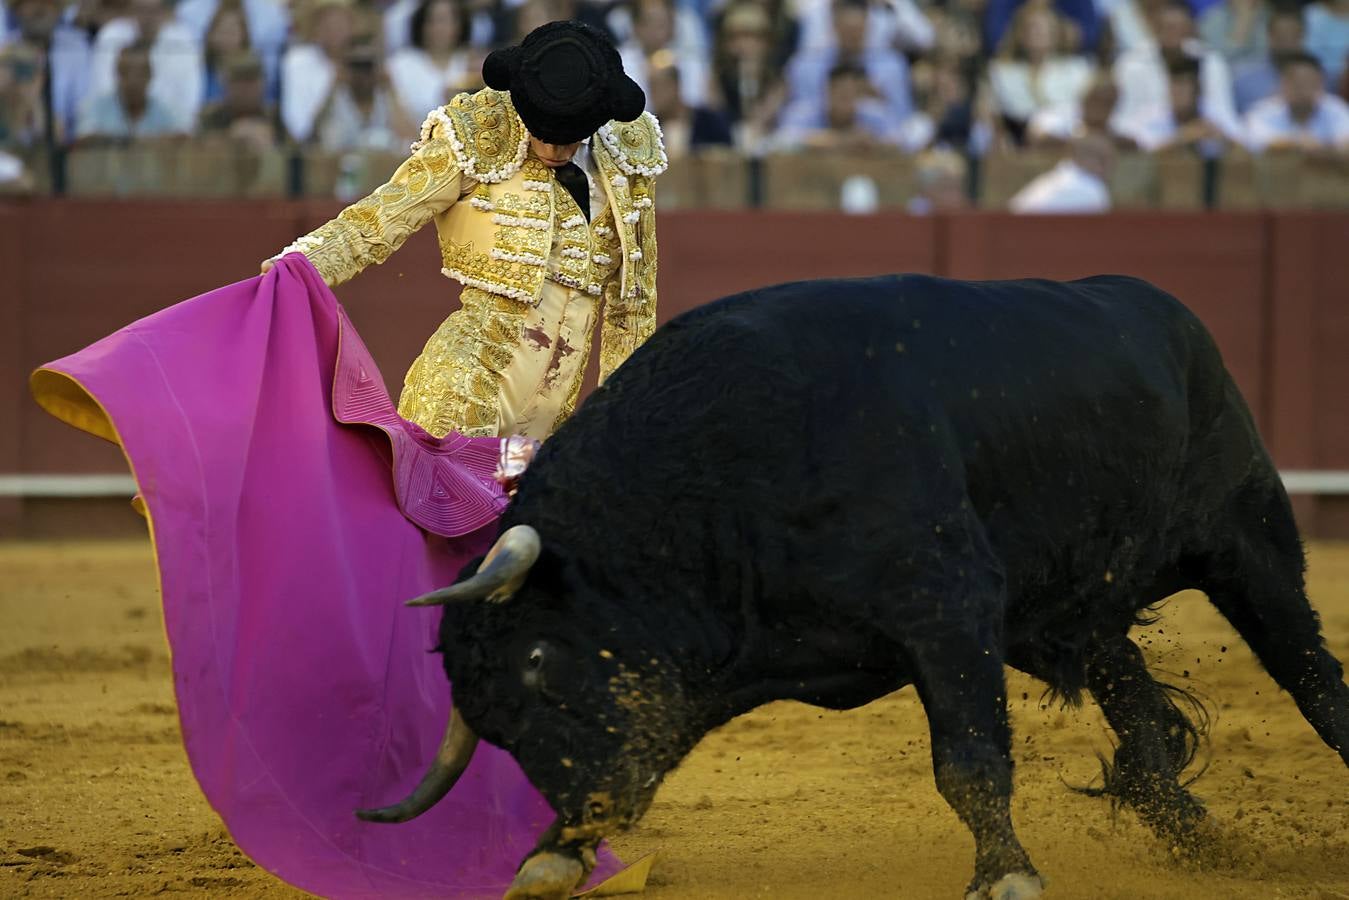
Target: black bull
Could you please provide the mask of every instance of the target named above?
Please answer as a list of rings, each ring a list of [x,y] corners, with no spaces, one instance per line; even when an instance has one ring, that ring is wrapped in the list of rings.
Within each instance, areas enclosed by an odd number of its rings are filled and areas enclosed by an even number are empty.
[[[1125,278],[974,283],[908,276],[795,283],[732,297],[688,313],[663,327],[545,444],[503,520],[503,537],[470,578],[422,600],[446,604],[440,635],[458,705],[436,763],[411,798],[362,817],[395,822],[419,813],[451,788],[480,737],[510,751],[559,816],[517,874],[511,896],[564,896],[593,864],[596,843],[644,813],[661,779],[711,729],[769,700],[793,699],[832,708],[854,708],[913,683],[929,719],[936,786],[976,838],[972,894],[1003,899],[1038,896],[1041,882],[1010,821],[1012,766],[1003,666],[1024,670],[1070,700],[1089,690],[1120,741],[1104,789],[1180,847],[1202,846],[1204,808],[1177,780],[1194,755],[1198,731],[1151,675],[1128,632],[1155,604],[1183,588],[1203,590],[1328,745],[1349,763],[1349,692],[1304,591],[1304,556],[1285,490],[1208,332],[1178,301],[1144,282]]]

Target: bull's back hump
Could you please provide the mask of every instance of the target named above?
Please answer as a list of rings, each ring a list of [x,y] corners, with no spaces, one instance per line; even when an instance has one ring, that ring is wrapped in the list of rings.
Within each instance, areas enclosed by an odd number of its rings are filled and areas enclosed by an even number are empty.
[[[880,358],[879,350],[903,348],[907,370],[954,371],[982,359],[1017,360],[1019,368],[1087,366],[1124,347],[1126,352],[1145,355],[1149,344],[1158,352],[1184,328],[1198,323],[1179,301],[1145,281],[1127,276],[1107,275],[1066,282],[1037,279],[966,281],[916,274],[855,278],[821,279],[780,284],[727,297],[682,316],[671,324],[729,329],[777,338],[768,347],[778,346],[801,362],[829,368],[861,358]]]

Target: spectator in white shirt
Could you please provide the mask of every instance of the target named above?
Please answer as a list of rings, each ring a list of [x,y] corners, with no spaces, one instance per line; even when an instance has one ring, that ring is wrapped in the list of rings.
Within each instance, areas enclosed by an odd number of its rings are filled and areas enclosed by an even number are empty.
[[[791,26],[781,20],[774,22],[768,11],[754,0],[732,0],[719,17],[711,90],[717,105],[725,112],[733,127],[738,148],[754,154],[772,130],[787,99],[787,91],[781,62],[785,52],[779,32]]]
[[[1097,134],[1074,140],[1069,158],[1063,160],[1052,170],[1034,179],[1011,199],[1009,206],[1012,212],[1023,214],[1071,214],[1102,213],[1110,210],[1111,200],[1107,182],[1114,163],[1114,147],[1108,139]]]
[[[207,31],[204,42],[205,85],[203,103],[208,106],[220,101],[224,95],[226,76],[225,68],[228,61],[246,53],[251,54],[250,36],[245,15],[239,6],[229,5],[220,9],[213,19]]]
[[[189,130],[178,123],[173,112],[153,95],[152,46],[147,42],[136,42],[120,51],[115,62],[116,86],[109,91],[93,97],[82,113],[77,128],[77,140],[84,142],[96,140],[122,141],[161,138],[184,134]]]
[[[868,46],[874,49],[885,48],[917,53],[932,49],[936,41],[936,30],[927,13],[913,0],[875,0],[869,4],[866,30]],[[803,49],[819,49],[833,46],[836,38],[832,23],[832,0],[801,0],[795,4],[801,26],[800,43]]]
[[[914,65],[915,101],[918,108],[901,125],[901,147],[910,152],[917,152],[930,147],[947,148],[982,155],[992,141],[994,131],[989,103],[976,102],[972,61],[940,56],[930,61],[920,61]]]
[[[1126,133],[1136,133],[1169,111],[1168,66],[1187,58],[1197,60],[1200,66],[1200,95],[1205,117],[1218,124],[1223,133],[1229,135],[1241,133],[1240,121],[1236,112],[1230,70],[1221,54],[1207,49],[1195,39],[1194,19],[1189,6],[1179,0],[1170,0],[1152,15],[1155,43],[1119,56],[1114,67],[1115,81],[1121,92],[1119,122]]]
[[[1121,131],[1118,116],[1120,109],[1120,90],[1109,73],[1097,73],[1080,104],[1056,107],[1035,113],[1027,132],[1027,143],[1033,147],[1067,147],[1073,140],[1090,135],[1101,135],[1120,150],[1137,150],[1137,141]]]
[[[275,146],[280,138],[280,124],[274,105],[266,97],[264,68],[255,55],[245,53],[226,60],[222,67],[224,87],[221,99],[203,109],[198,139],[202,144],[261,153]]]
[[[1349,105],[1342,99],[1325,91],[1325,77],[1319,61],[1315,56],[1303,53],[1286,58],[1281,69],[1280,94],[1255,104],[1248,114],[1246,123],[1251,148],[1257,152],[1272,149],[1298,149],[1313,155],[1343,158],[1349,155]]]
[[[1018,10],[998,55],[989,66],[989,78],[997,111],[1019,141],[1029,120],[1038,112],[1051,108],[1077,104],[1089,86],[1092,76],[1092,66],[1085,58],[1067,53],[1067,35],[1062,19],[1050,9],[1039,6],[1027,5]]]
[[[649,73],[650,68],[672,65],[678,66],[682,100],[689,106],[698,107],[706,103],[708,83],[707,55],[699,48],[680,44],[677,31],[677,9],[672,0],[637,0],[632,9],[632,24],[630,37],[619,46],[624,71],[650,96]]]
[[[1266,55],[1267,47],[1268,24],[1273,12],[1272,5],[1266,0],[1221,0],[1207,8],[1199,19],[1198,31],[1207,47],[1221,53],[1231,66],[1258,60]]]
[[[412,16],[410,24],[410,45],[394,53],[388,62],[389,75],[395,96],[405,114],[420,123],[431,110],[445,104],[458,93],[480,87],[482,57],[468,46],[469,15],[466,5],[460,0],[423,0]]]
[[[671,159],[684,157],[708,147],[728,147],[734,142],[730,126],[722,112],[705,107],[690,107],[683,101],[679,86],[679,69],[673,64],[651,68],[648,73],[649,78],[648,109],[660,121],[666,151]]]
[[[1305,28],[1301,11],[1295,8],[1276,8],[1269,17],[1265,52],[1257,58],[1246,60],[1232,67],[1233,88],[1238,112],[1243,115],[1258,101],[1274,95],[1279,91],[1279,62],[1288,55],[1301,52],[1304,44]]]
[[[638,20],[642,14],[640,0],[614,3],[610,0],[556,0],[555,19],[572,19],[590,24],[609,35],[616,46],[621,48],[643,39],[636,33],[639,27]],[[670,37],[660,40],[660,46],[672,50],[677,61],[694,60],[705,63],[710,55],[711,22],[698,9],[696,3],[689,0],[672,0],[668,3],[669,21],[649,22],[646,27],[654,26],[663,32],[668,29]],[[648,38],[646,43],[655,43]]]
[[[810,116],[811,108],[798,105],[787,110],[774,141],[777,148],[784,150],[810,149],[864,150],[889,145],[897,148],[902,142],[901,122],[895,118],[887,104],[877,97],[865,71],[859,67],[845,64],[835,68],[829,75],[826,105],[818,116]]]
[[[191,131],[195,126],[204,96],[204,67],[201,45],[190,27],[172,19],[167,0],[129,0],[126,7],[128,15],[108,22],[99,30],[92,51],[92,67],[89,91],[90,98],[106,97],[115,92],[117,85],[117,60],[121,50],[142,40],[150,45],[151,79],[148,92],[158,105],[168,111],[182,131]]]
[[[485,53],[493,46],[505,42],[509,36],[503,26],[508,25],[514,3],[502,3],[497,0],[461,0],[465,8],[466,22],[463,40],[470,46]],[[412,17],[422,4],[422,0],[395,0],[382,6],[381,20],[386,56],[390,57],[398,51],[410,45],[412,40]],[[564,13],[549,17],[553,19],[574,18]]]
[[[1155,40],[1151,27],[1152,12],[1166,0],[1096,0],[1096,4],[1102,15],[1109,22],[1109,29],[1102,36],[1108,36],[1114,47],[1117,56],[1150,46]]]
[[[317,117],[313,131],[320,147],[329,152],[353,150],[393,152],[402,150],[415,135],[420,119],[406,115],[395,100],[382,67],[377,43],[372,36],[353,39],[334,82],[334,86]]]
[[[1181,59],[1168,64],[1168,104],[1156,109],[1153,118],[1132,121],[1130,135],[1142,149],[1150,152],[1176,147],[1188,147],[1207,158],[1218,157],[1228,143],[1241,145],[1245,143],[1243,131],[1233,128],[1233,123],[1210,115],[1200,91],[1200,64],[1194,59]]]
[[[1102,73],[1095,76],[1080,104],[1068,104],[1041,110],[1031,120],[1027,131],[1028,144],[1036,148],[1065,147],[1073,140],[1090,134],[1104,136],[1121,149],[1135,149],[1137,142],[1119,130],[1117,116],[1119,90],[1110,74]]]
[[[290,14],[285,0],[178,0],[175,10],[176,19],[190,27],[197,40],[204,45],[209,41],[208,35],[215,28],[222,11],[232,9],[243,15],[247,35],[247,50],[258,56],[263,63],[268,94],[274,102],[278,86],[281,55],[288,39],[290,27]]]
[[[834,43],[825,47],[802,47],[791,59],[787,67],[788,105],[782,117],[800,120],[823,120],[832,73],[841,68],[858,68],[865,72],[873,94],[888,107],[887,118],[902,122],[913,112],[913,106],[907,59],[891,47],[871,47],[867,33],[869,10],[867,0],[832,0]]]
[[[312,8],[308,42],[290,45],[283,58],[280,106],[282,120],[288,136],[301,143],[308,141],[313,133],[314,121],[332,91],[339,68],[344,62],[355,28],[355,15],[349,0],[317,0]]]

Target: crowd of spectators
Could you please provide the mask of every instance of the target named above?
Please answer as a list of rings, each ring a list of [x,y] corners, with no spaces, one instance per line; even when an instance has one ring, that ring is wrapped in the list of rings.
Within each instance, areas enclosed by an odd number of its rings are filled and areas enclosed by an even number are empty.
[[[1087,196],[1115,151],[1177,149],[1213,158],[1236,146],[1254,154],[1285,146],[1327,159],[1349,159],[1349,0],[963,0],[216,0],[0,0],[0,182],[19,176],[14,154],[37,146],[189,140],[262,148],[278,146],[401,152],[413,140],[426,113],[461,91],[479,88],[482,57],[546,21],[572,17],[610,33],[629,72],[644,88],[674,156],[716,145],[751,156],[822,148],[861,152],[884,149],[919,155],[920,202],[941,205],[971,157],[1025,147],[1061,149],[1064,161],[1015,202],[1033,202],[1035,194]]]

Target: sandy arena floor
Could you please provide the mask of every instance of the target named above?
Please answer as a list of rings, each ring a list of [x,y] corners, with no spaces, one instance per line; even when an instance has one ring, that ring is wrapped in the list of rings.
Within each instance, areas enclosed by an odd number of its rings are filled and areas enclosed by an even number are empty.
[[[251,863],[234,846],[191,778],[179,737],[149,546],[125,544],[0,545],[0,882],[0,897],[109,897],[183,892],[199,896],[300,897]],[[1174,859],[1126,812],[1113,820],[1106,802],[1073,794],[1063,783],[1088,783],[1099,770],[1093,753],[1108,750],[1107,734],[1095,707],[1071,711],[1040,707],[1041,686],[1013,673],[1010,687],[1018,766],[1014,813],[1022,840],[1050,883],[1049,898],[1298,898],[1349,900],[1349,773],[1257,666],[1247,649],[1198,594],[1174,597],[1162,621],[1141,634],[1152,661],[1207,695],[1216,713],[1210,769],[1195,787],[1239,849],[1236,861],[1206,870]],[[692,898],[957,898],[971,871],[973,842],[933,787],[923,713],[911,690],[843,715],[785,703],[761,709],[708,738],[667,784],[641,828],[616,844],[625,857],[662,849],[648,895],[653,900]],[[1312,593],[1337,656],[1349,661],[1349,545],[1314,547],[1311,566]]]

